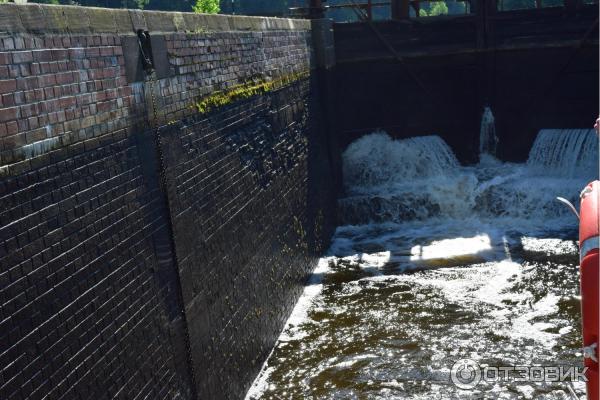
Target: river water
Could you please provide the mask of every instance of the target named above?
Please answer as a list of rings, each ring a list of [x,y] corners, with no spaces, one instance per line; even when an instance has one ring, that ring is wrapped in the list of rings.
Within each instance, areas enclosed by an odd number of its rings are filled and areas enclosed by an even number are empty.
[[[382,131],[358,139],[343,153],[345,197],[338,201],[342,225],[337,229],[332,245],[314,273],[272,353],[246,398],[256,399],[572,399],[568,385],[579,396],[586,394],[583,382],[482,381],[473,388],[460,389],[450,380],[452,366],[461,359],[470,359],[482,366],[581,366],[578,276],[577,218],[554,197],[563,196],[576,204],[580,190],[598,174],[598,141],[592,130],[545,130],[540,132],[526,164],[505,164],[484,153],[480,165],[463,167],[443,140],[435,136],[393,140]]]

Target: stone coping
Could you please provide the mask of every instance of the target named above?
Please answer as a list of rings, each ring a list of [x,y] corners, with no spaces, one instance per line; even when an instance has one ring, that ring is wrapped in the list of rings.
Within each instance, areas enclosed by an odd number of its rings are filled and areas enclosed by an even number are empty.
[[[81,34],[110,33],[124,35],[134,34],[139,29],[157,33],[185,32],[189,33],[239,31],[304,31],[312,29],[310,20],[263,17],[197,14],[193,13],[132,10],[89,7],[37,4],[22,4],[6,3],[0,5],[0,34],[28,33],[33,34]]]

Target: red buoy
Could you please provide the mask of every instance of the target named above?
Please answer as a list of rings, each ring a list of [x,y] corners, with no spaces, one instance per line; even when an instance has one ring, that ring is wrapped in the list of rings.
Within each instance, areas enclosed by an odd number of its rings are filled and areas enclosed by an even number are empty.
[[[585,366],[589,368],[586,373],[587,379],[587,400],[599,400],[600,387],[598,358],[600,297],[599,288],[600,279],[599,272],[599,245],[600,239],[599,235],[600,215],[600,182],[596,181],[589,184],[581,194],[580,225],[579,237],[580,241],[580,279],[584,360]]]

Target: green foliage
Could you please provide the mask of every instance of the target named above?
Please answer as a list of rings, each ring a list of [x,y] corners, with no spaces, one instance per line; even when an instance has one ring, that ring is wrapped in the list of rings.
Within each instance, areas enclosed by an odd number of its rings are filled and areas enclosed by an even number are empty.
[[[35,3],[73,5],[77,5],[91,7],[118,8],[158,10],[169,11],[190,11],[193,5],[196,0],[28,0],[28,2]],[[213,1],[218,7],[218,0],[213,0]],[[0,0],[1,2],[6,0]]]
[[[430,16],[447,15],[448,13],[448,7],[445,2],[436,2],[431,8],[429,14]]]
[[[428,12],[425,8],[420,9],[419,16],[423,17],[432,16],[447,15],[449,10],[448,11],[448,7],[445,2],[433,2],[435,3],[430,3],[429,10]]]
[[[194,12],[199,13],[212,14],[216,14],[220,12],[219,0],[196,0],[196,4],[192,8]]]

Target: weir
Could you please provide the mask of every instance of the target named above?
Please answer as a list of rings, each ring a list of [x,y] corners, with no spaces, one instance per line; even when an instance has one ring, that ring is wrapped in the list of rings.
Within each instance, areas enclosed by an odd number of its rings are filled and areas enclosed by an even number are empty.
[[[342,148],[363,135],[381,129],[397,139],[423,135],[437,134],[449,144],[461,162],[473,163],[478,161],[480,119],[484,108],[490,107],[496,120],[496,134],[500,140],[497,151],[500,159],[524,162],[539,130],[546,128],[588,128],[581,123],[587,116],[596,114],[598,78],[598,32],[597,5],[578,2],[577,11],[569,7],[550,7],[539,9],[502,11],[495,0],[470,1],[473,6],[469,14],[433,17],[334,24],[336,61],[335,112],[337,125],[336,136]]]
[[[588,128],[598,109],[597,5],[502,13],[479,7],[470,15],[414,20],[394,9],[394,20],[339,24],[323,18],[321,6],[309,8],[311,20],[10,3],[0,7],[0,399],[70,398],[227,399],[354,397],[431,399],[434,394],[451,397],[458,393],[446,375],[452,362],[466,354],[483,363],[519,363],[523,354],[544,363],[558,356],[569,365],[577,365],[576,263],[575,219],[555,198],[560,195],[574,202],[598,165],[597,136]],[[563,394],[563,385],[509,387],[511,392],[531,398],[543,393]],[[494,385],[483,386],[482,393],[500,393]]]

